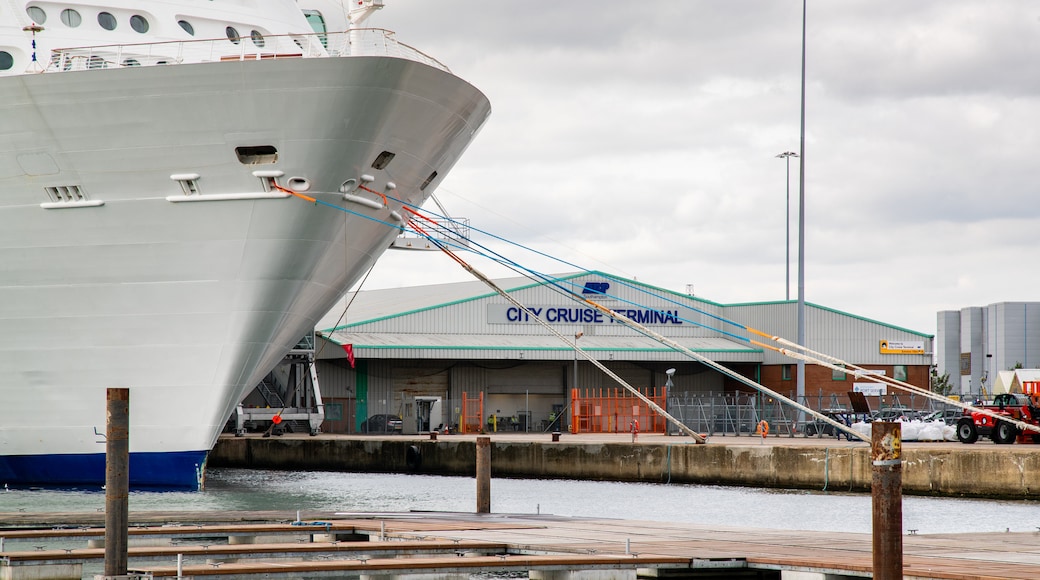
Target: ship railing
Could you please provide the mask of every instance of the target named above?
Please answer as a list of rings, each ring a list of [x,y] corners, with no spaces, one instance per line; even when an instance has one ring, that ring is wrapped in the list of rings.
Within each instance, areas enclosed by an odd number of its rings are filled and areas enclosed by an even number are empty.
[[[395,57],[422,63],[449,72],[448,68],[435,59],[416,49],[397,41],[395,33],[381,29],[355,29],[351,31],[241,38],[234,42],[228,38],[66,48],[53,50],[46,72],[57,72],[214,62],[299,58],[312,58],[378,56]]]
[[[469,218],[457,218],[447,222],[435,220],[423,222],[423,235],[408,228],[404,229],[395,239],[390,246],[393,249],[438,251],[442,244],[450,249],[469,248],[470,242],[471,227]],[[444,243],[439,245],[428,238]]]

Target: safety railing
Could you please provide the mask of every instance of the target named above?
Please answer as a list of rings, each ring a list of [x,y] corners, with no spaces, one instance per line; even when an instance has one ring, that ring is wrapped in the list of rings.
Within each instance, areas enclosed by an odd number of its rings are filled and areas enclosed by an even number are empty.
[[[572,433],[616,433],[633,432],[664,433],[666,428],[666,420],[652,409],[646,402],[625,389],[572,389],[571,402],[571,422],[570,429]],[[663,407],[667,399],[665,387],[641,389],[641,393],[656,404]]]
[[[280,35],[252,38],[240,38],[235,42],[228,38],[66,48],[53,50],[45,73],[114,68],[138,67],[213,62],[302,58],[375,56],[395,57],[422,63],[449,72],[448,68],[437,60],[414,48],[397,41],[394,31],[367,28],[342,32]]]
[[[484,406],[484,393],[480,392],[477,396],[470,395],[463,391],[461,410],[458,427],[459,433],[481,433],[483,428]]]
[[[693,431],[713,436],[757,436],[760,421],[767,421],[770,435],[782,435],[809,434],[813,436],[835,435],[834,430],[816,422],[814,417],[792,406],[771,397],[750,393],[677,393],[669,397],[665,410]],[[933,412],[956,408],[928,398],[911,394],[904,394],[866,397],[873,417],[888,420],[926,418]],[[799,403],[813,410],[848,420],[856,417],[847,396],[831,394],[819,394],[799,398]],[[670,427],[669,433],[678,433],[677,429]],[[814,422],[816,428],[805,428]]]

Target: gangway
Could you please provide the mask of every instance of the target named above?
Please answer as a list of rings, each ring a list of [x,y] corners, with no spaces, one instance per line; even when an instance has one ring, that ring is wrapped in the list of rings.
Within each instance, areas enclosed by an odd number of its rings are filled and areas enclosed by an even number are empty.
[[[272,428],[267,433],[284,430],[283,423],[302,422],[307,424],[310,435],[317,435],[324,420],[324,409],[314,361],[314,336],[313,332],[301,339],[296,345],[253,391],[262,397],[267,406],[247,406],[240,402],[235,411],[235,436],[244,436],[248,428],[269,424]],[[271,406],[272,401],[281,401],[280,406]]]

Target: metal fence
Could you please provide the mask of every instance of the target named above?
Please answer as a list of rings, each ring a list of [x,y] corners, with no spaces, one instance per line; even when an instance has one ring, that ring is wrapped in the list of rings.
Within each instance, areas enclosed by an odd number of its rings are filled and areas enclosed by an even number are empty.
[[[669,393],[666,411],[692,430],[712,436],[755,436],[760,421],[767,421],[770,434],[793,436],[807,432],[805,426],[814,422],[814,417],[794,407],[763,394]],[[872,416],[890,419],[904,417],[908,419],[924,418],[933,413],[957,408],[916,394],[867,397]],[[832,414],[839,413],[850,414],[854,411],[847,396],[819,394],[802,398],[797,402],[815,411]],[[668,433],[678,434],[679,430],[670,424]],[[821,437],[824,433],[823,429],[809,429]]]

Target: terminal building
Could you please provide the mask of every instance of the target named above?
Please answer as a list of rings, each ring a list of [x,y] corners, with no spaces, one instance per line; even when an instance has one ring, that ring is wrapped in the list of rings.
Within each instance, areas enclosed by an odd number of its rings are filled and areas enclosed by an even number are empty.
[[[497,285],[529,310],[524,312],[480,281],[355,292],[346,296],[339,311],[332,310],[316,331],[315,356],[324,410],[323,433],[354,433],[365,430],[366,419],[389,415],[401,418],[400,430],[407,434],[457,426],[466,409],[463,401],[482,401],[483,421],[495,414],[495,429],[566,430],[574,389],[604,395],[624,388],[574,349],[574,344],[636,389],[657,392],[667,386],[669,400],[709,397],[745,401],[761,406],[774,401],[743,383],[568,296],[570,291],[620,313],[731,371],[794,399],[798,361],[771,349],[755,345],[745,327],[794,341],[797,335],[797,303],[793,301],[723,304],[599,272],[560,275],[547,284],[520,278],[496,280]],[[928,389],[934,336],[809,303],[805,311],[807,347],[869,370]],[[823,366],[805,364],[805,404],[817,410],[848,401],[847,392],[859,389],[876,405],[888,404],[906,394]]]

